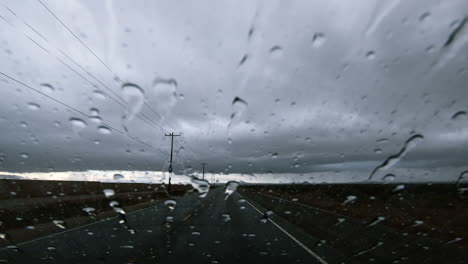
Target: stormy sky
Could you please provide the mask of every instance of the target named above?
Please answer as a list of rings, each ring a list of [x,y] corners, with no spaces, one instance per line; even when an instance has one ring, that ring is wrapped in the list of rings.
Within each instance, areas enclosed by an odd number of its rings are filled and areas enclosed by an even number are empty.
[[[467,163],[468,151],[468,29],[466,1],[402,1],[396,0],[372,1],[94,1],[11,0],[0,2],[0,171],[23,172],[106,170],[165,171],[169,163],[170,139],[164,133],[182,134],[175,138],[174,171],[180,175],[200,171],[202,162],[207,162],[207,171],[228,174],[262,175],[264,179],[318,173],[331,177],[340,172],[352,172],[366,179],[377,166],[385,167],[386,161],[397,170],[418,169],[428,171],[452,170],[455,179]],[[402,159],[392,163],[391,158],[403,152]],[[404,143],[419,134],[417,142]]]

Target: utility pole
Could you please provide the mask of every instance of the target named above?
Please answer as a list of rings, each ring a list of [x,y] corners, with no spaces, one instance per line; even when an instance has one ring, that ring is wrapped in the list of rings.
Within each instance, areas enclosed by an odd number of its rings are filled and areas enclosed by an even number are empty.
[[[170,162],[168,170],[169,174],[170,172],[169,178],[168,191],[170,194],[171,188],[171,175],[173,171],[172,163],[173,155],[173,138],[177,136],[182,136],[179,134],[180,135],[176,135],[172,132],[169,134],[165,134],[165,136],[170,136],[171,138],[171,147],[170,158]]]
[[[203,165],[202,170],[202,179],[204,180],[205,179],[204,174],[205,164],[207,163],[202,163],[202,167]]]

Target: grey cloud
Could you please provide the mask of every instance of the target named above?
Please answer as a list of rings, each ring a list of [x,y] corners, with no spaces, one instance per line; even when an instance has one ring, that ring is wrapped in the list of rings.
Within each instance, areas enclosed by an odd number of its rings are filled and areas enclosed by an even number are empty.
[[[265,1],[236,3],[228,1],[191,2],[136,1],[79,2],[45,1],[46,5],[101,59],[103,64],[36,1],[6,1],[4,5],[14,10],[16,16],[0,7],[0,13],[8,22],[0,21],[1,38],[0,71],[36,89],[43,83],[51,83],[56,89],[49,95],[89,115],[90,108],[98,108],[103,122],[122,131],[122,117],[125,112],[121,84],[115,77],[138,85],[145,91],[145,101],[157,114],[146,106],[129,124],[129,136],[114,131],[109,135],[99,134],[99,124],[0,75],[0,126],[2,131],[0,150],[5,156],[0,166],[2,171],[131,170],[165,170],[168,165],[169,139],[163,134],[173,131],[184,135],[176,139],[175,168],[179,174],[188,169],[199,170],[199,162],[208,162],[210,170],[229,173],[271,173],[289,174],[342,171],[360,171],[365,177],[388,156],[396,153],[411,133],[422,133],[426,138],[397,165],[404,168],[454,167],[464,165],[468,140],[466,133],[467,119],[451,120],[452,114],[468,107],[463,100],[467,98],[466,46],[466,38],[457,38],[455,48],[448,50],[442,48],[453,29],[453,23],[463,18],[468,4],[461,0],[444,3],[422,1],[410,2],[401,1],[345,3],[340,1],[320,2],[295,2]],[[246,109],[229,129],[233,100],[237,96],[249,103]],[[153,85],[156,78],[174,79],[177,83],[176,90],[160,90]],[[73,117],[81,118],[89,125],[78,134],[72,130],[69,119]],[[113,98],[100,99],[93,84]],[[37,112],[27,108],[30,101],[41,106]],[[249,58],[239,67],[239,62],[245,54]],[[25,152],[30,156],[25,160],[20,157]],[[27,128],[21,127],[21,122],[29,123]],[[377,154],[374,149],[382,149],[383,154]],[[387,137],[388,143],[377,143]],[[157,149],[148,148],[138,140]],[[427,11],[429,16],[420,18]],[[320,43],[314,41],[319,35]],[[63,126],[54,126],[55,121]]]

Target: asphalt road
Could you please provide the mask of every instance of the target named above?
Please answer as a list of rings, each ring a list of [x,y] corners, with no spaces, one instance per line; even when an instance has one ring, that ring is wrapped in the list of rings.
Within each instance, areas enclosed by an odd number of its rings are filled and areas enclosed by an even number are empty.
[[[177,204],[172,212],[164,203],[156,206],[135,211],[126,215],[126,224],[119,223],[120,218],[116,217],[54,234],[6,248],[0,249],[0,263],[203,263],[305,263],[309,264],[320,263],[339,263],[346,260],[331,248],[321,247],[320,252],[312,250],[318,240],[308,235],[274,215],[264,217],[266,210],[253,201],[244,198],[236,192],[227,199],[222,189],[218,188],[210,191],[206,198],[199,198],[197,193],[176,199]]]
[[[342,215],[295,201],[287,200],[259,192],[246,192],[245,195],[267,208],[271,208],[288,222],[303,229],[305,233],[321,238],[330,247],[332,247],[347,259],[346,263],[353,261],[359,263],[392,263],[405,264],[416,263],[420,264],[457,263],[468,263],[468,252],[464,243],[456,239],[444,237],[429,237],[427,232],[410,230],[418,226],[409,226],[398,228],[386,225],[385,219],[372,218],[362,219]],[[312,249],[318,251],[322,248],[314,245]],[[328,257],[335,254],[323,254]]]

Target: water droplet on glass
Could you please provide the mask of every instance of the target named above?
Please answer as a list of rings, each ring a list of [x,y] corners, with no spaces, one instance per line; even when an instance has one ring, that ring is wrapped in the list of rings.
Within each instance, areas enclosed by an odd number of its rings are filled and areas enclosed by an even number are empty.
[[[312,39],[312,45],[314,48],[318,48],[322,46],[325,42],[326,41],[325,36],[323,33],[315,33]]]
[[[393,192],[397,192],[402,190],[405,189],[405,185],[397,185],[393,190]]]
[[[78,132],[87,127],[87,123],[81,119],[77,118],[70,118],[69,121],[71,123],[73,130]]]
[[[274,159],[278,158],[278,153],[274,152],[276,153],[272,153],[271,156],[271,158]]]
[[[422,22],[426,20],[426,19],[430,17],[430,13],[429,12],[425,12],[419,17],[419,21]]]
[[[371,223],[367,226],[373,226],[385,220],[386,218],[383,216],[378,216],[377,219],[376,219]]]
[[[26,153],[22,153],[20,156],[22,157],[20,158],[27,159],[29,158],[29,155]]]
[[[140,112],[143,105],[144,105],[145,97],[143,89],[137,85],[132,83],[124,83],[122,86],[123,97],[126,102],[128,106],[125,110],[122,118],[123,120],[123,126],[126,131],[128,131],[128,127],[131,120]]]
[[[152,90],[152,94],[154,94],[158,101],[157,108],[165,113],[169,112],[176,103],[178,98],[177,93],[178,84],[176,80],[171,78],[161,78],[157,77],[153,82]],[[181,98],[181,96],[178,97]]]
[[[135,247],[132,245],[123,245],[125,246],[120,246],[120,248],[127,249],[132,249]]]
[[[353,202],[357,199],[357,196],[351,195],[350,194],[342,204],[343,205]]]
[[[104,189],[103,191],[104,195],[108,198],[114,195],[115,195],[115,191],[112,189]]]
[[[52,222],[58,227],[62,229],[66,229],[64,221],[60,220],[53,220]]]
[[[99,126],[98,128],[98,132],[104,135],[112,134],[111,133],[111,132],[110,128],[109,128],[105,126]]]
[[[229,128],[233,122],[238,119],[243,114],[247,107],[247,102],[239,97],[235,97],[232,103],[233,112],[232,113],[230,118],[231,120],[229,124],[228,125]]]
[[[126,213],[123,209],[119,207],[113,206],[112,209],[117,213],[122,214],[120,215],[125,215]]]
[[[468,190],[468,188],[459,187],[461,186],[459,185],[466,182],[466,178],[468,178],[468,171],[463,171],[459,176],[455,184],[455,185],[457,189],[458,195],[461,197],[465,197],[465,194]]]
[[[434,45],[430,45],[426,47],[426,52],[429,53],[433,53],[435,50],[435,46]]]
[[[99,90],[95,90],[94,92],[93,90],[93,94],[95,98],[101,100],[105,100],[106,98],[104,94],[100,91]]]
[[[54,92],[55,88],[50,84],[46,83],[44,83],[40,84],[40,85],[42,92],[46,93],[50,93]]]
[[[239,185],[239,182],[234,181],[229,181],[226,185],[225,187],[225,191],[226,195],[225,200],[232,194],[236,191]]]
[[[249,55],[248,57],[248,54],[244,54],[244,55],[241,59],[238,64],[238,67],[242,66],[248,59]]]
[[[93,116],[98,116],[100,112],[99,111],[97,108],[90,108],[89,112],[90,110],[90,115]]]
[[[375,151],[374,152],[377,154],[382,154],[383,153],[382,149],[378,148],[373,150]]]
[[[366,56],[367,59],[371,60],[375,59],[376,55],[375,57],[375,52],[373,51],[368,51],[365,56]]]
[[[412,223],[414,224],[410,227],[412,227],[418,226],[424,224],[424,221],[419,220],[416,220]]]
[[[376,142],[380,144],[383,144],[388,142],[389,140],[386,138],[381,138],[376,141]]]
[[[117,201],[110,201],[109,204],[110,207],[114,207],[119,205],[119,202]]]
[[[22,121],[21,123],[20,121],[20,126],[23,128],[27,128],[28,126],[28,124],[26,122]]]
[[[354,257],[362,255],[379,247],[383,245],[385,243],[381,241],[378,241],[376,244],[369,248],[365,250],[359,252],[353,255],[352,256]]]
[[[229,214],[222,214],[221,216],[224,221],[227,222],[231,221],[231,218]]]
[[[114,174],[113,178],[115,179],[113,180],[119,180],[124,179],[124,176],[121,174]]]
[[[197,190],[200,194],[199,197],[203,198],[207,196],[208,193],[210,188],[210,185],[208,181],[200,179],[197,178],[192,176],[190,182],[193,188]]]
[[[102,121],[101,117],[97,116],[92,116],[94,117],[90,117],[89,120],[94,123],[102,123]]]
[[[391,167],[397,163],[412,149],[424,138],[422,135],[417,134],[412,136],[404,143],[404,144],[400,151],[396,154],[390,156],[381,164],[374,169],[370,175],[368,179],[369,180],[371,180],[373,176],[377,173],[382,170],[385,170]]]
[[[176,201],[174,200],[166,200],[164,203],[171,211],[174,210],[174,209],[176,205]]]
[[[270,55],[273,59],[277,59],[281,57],[283,53],[283,50],[281,46],[273,46],[270,50]]]
[[[328,241],[325,240],[319,240],[316,244],[317,247],[319,247],[323,245]]]
[[[91,207],[86,207],[81,209],[83,210],[83,211],[90,215],[95,211],[95,208]]]
[[[334,225],[338,225],[346,221],[346,218],[344,218],[340,217],[342,218],[337,218],[337,220],[338,222]]]
[[[463,238],[459,237],[456,238],[451,240],[446,243],[446,244],[450,244],[463,240]]]
[[[199,236],[200,236],[201,233],[196,231],[194,231],[193,230],[192,235]]]
[[[393,182],[395,179],[395,175],[393,174],[388,174],[386,175],[382,178],[382,182],[383,181],[386,183]]]
[[[35,111],[40,109],[40,105],[36,103],[31,102],[29,103],[28,104],[28,108],[31,110]]]
[[[466,118],[467,114],[467,112],[465,111],[459,111],[455,113],[454,113],[451,118],[453,120],[460,120],[464,118]]]
[[[165,220],[167,223],[171,223],[174,222],[174,217],[172,216],[167,216],[165,219]]]

